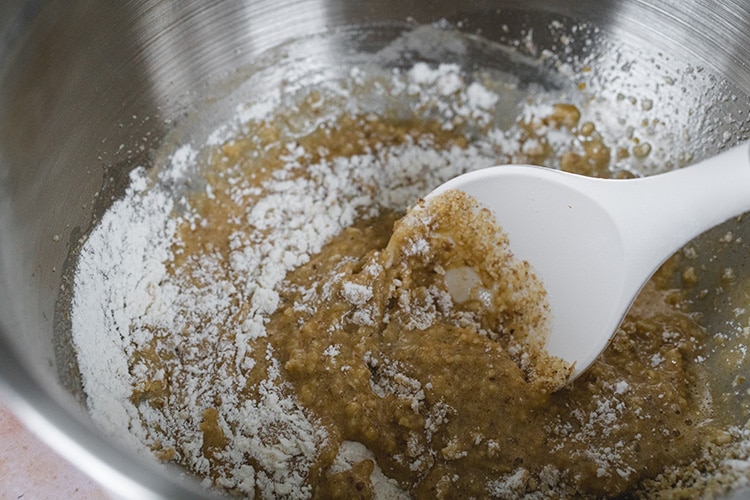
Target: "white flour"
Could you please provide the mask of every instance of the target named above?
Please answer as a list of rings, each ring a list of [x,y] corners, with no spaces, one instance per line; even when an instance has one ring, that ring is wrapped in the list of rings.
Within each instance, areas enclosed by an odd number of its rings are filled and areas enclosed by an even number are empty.
[[[102,219],[82,250],[77,274],[72,320],[81,372],[85,384],[90,412],[103,429],[118,439],[128,439],[137,448],[141,448],[144,434],[136,409],[127,402],[132,390],[126,354],[130,344],[132,319],[142,315],[152,305],[153,291],[166,274],[165,263],[172,256],[169,249],[175,225],[169,218],[173,204],[169,196],[160,190],[146,190],[147,180],[143,169],[135,169],[131,175],[131,186],[123,199],[115,203]]]

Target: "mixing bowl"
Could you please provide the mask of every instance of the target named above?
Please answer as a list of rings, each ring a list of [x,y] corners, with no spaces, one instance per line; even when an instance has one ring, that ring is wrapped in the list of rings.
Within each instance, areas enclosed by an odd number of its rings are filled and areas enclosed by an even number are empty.
[[[514,76],[520,89],[583,90],[599,99],[614,142],[618,133],[649,138],[651,154],[622,161],[618,168],[646,174],[683,165],[749,138],[750,116],[750,6],[744,2],[653,0],[501,0],[495,1],[313,0],[160,2],[141,0],[102,3],[90,0],[55,2],[10,0],[0,8],[0,388],[20,418],[44,440],[117,495],[130,498],[199,497],[208,493],[177,469],[157,468],[107,437],[89,418],[72,345],[68,309],[77,249],[108,207],[123,194],[134,167],[160,165],[180,143],[205,140],[240,104],[291,83],[310,87],[359,63],[403,68],[417,61],[457,63],[466,68],[489,68]],[[728,222],[691,244],[700,254],[713,256],[696,263],[705,279],[692,298],[707,331],[724,334],[708,364],[735,363],[730,372],[720,370],[710,390],[732,403],[738,423],[747,419],[748,383],[736,376],[747,372],[747,360],[729,354],[745,347],[739,336],[749,320],[745,309],[750,303],[750,223],[743,219]],[[723,244],[721,236],[731,232],[733,245]],[[456,37],[470,41],[456,49]]]

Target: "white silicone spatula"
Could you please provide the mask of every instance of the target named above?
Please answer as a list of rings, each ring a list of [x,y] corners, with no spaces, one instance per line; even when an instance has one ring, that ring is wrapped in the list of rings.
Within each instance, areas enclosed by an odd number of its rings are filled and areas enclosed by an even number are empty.
[[[605,348],[643,285],[667,258],[700,233],[730,218],[750,210],[750,149],[744,144],[692,166],[649,177],[626,180],[596,179],[540,167],[513,165],[493,167],[465,174],[449,181],[438,188],[430,196],[449,189],[460,189],[494,211],[499,224],[509,235],[511,249],[518,258],[528,261],[546,288],[552,315],[550,335],[547,346],[548,352],[574,364],[572,379],[581,374]]]

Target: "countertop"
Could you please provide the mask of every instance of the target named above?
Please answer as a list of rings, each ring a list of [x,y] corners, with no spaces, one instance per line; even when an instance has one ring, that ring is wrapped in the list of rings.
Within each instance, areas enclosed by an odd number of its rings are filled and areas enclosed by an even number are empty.
[[[5,404],[0,399],[0,500],[25,500],[48,499],[97,500],[111,498],[98,485],[51,449],[23,426],[21,422],[10,412]]]

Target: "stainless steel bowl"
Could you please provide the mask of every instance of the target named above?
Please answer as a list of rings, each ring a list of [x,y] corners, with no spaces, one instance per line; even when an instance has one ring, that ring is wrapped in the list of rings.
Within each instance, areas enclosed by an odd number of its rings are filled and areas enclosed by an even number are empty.
[[[10,0],[0,6],[0,387],[21,418],[51,445],[116,494],[133,498],[202,496],[205,492],[175,469],[156,470],[103,436],[87,416],[72,348],[65,299],[70,290],[69,272],[82,239],[107,207],[123,192],[129,173],[136,165],[154,165],[175,143],[203,136],[226,117],[236,103],[279,83],[272,78],[243,84],[269,67],[285,69],[284,78],[296,78],[303,83],[324,72],[373,59],[380,49],[416,26],[436,24],[507,47],[534,34],[534,49],[568,57],[585,55],[592,70],[589,85],[611,102],[651,99],[663,117],[663,124],[653,133],[678,147],[654,152],[653,163],[640,165],[643,171],[682,164],[748,138],[750,122],[750,4],[741,1],[613,0],[482,0],[463,2],[443,0],[290,0],[158,2],[141,0],[117,2],[51,2]],[[707,276],[717,276],[709,294],[696,299],[708,328],[735,334],[747,316],[737,317],[737,308],[749,305],[743,289],[750,276],[750,223],[733,221],[694,243],[717,256],[710,262],[700,262]],[[486,66],[517,73],[526,82],[555,86],[555,68],[525,66],[506,53],[476,50],[462,54],[460,64]],[[563,45],[548,33],[553,19],[566,29],[583,22],[591,28]],[[744,418],[743,387],[718,379],[713,389],[737,400],[737,418]],[[730,229],[745,242],[727,249],[713,246],[717,235]],[[442,52],[439,45],[410,57],[434,62],[457,55]],[[738,276],[727,291],[719,272],[731,264]],[[384,63],[395,65],[408,62],[393,57]]]

